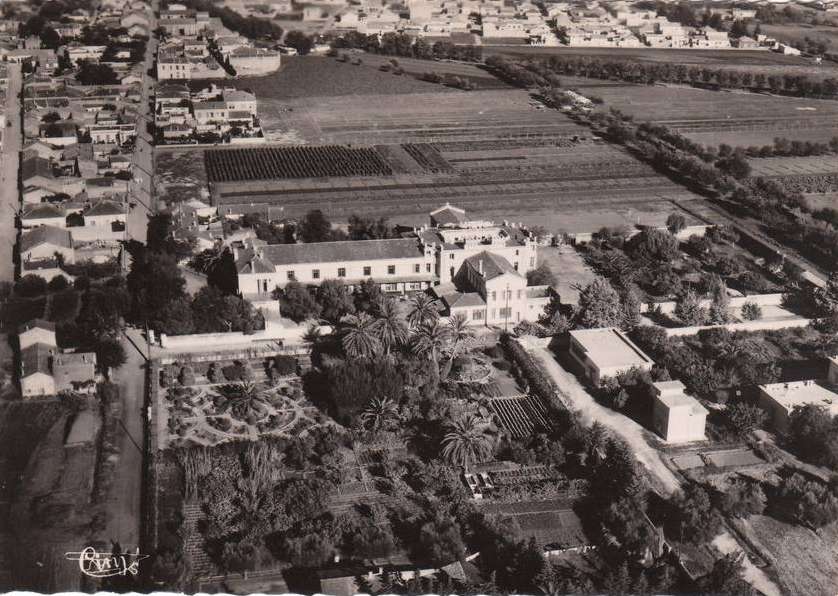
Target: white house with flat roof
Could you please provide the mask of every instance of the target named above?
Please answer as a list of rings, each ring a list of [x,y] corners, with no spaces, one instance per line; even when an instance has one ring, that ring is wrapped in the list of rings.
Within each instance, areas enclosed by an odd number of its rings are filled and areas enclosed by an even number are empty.
[[[652,388],[653,396],[653,426],[656,432],[668,443],[680,443],[705,440],[705,428],[708,411],[693,397],[686,394],[684,384],[680,381],[675,380],[654,383]]]
[[[592,384],[599,385],[604,377],[612,377],[636,367],[645,370],[651,370],[654,364],[653,360],[636,345],[621,331],[615,328],[587,329],[569,331],[570,339],[569,354],[584,370],[585,375]]]
[[[838,356],[830,357],[828,373],[826,378],[782,383],[773,383],[760,386],[759,405],[766,412],[773,427],[779,432],[785,432],[788,428],[789,417],[795,407],[811,404],[821,406],[832,416],[838,416]]]

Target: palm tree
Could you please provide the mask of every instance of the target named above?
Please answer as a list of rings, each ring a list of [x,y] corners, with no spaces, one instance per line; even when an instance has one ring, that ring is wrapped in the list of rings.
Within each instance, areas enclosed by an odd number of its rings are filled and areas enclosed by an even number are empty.
[[[261,417],[266,410],[265,406],[266,400],[263,392],[259,390],[256,384],[250,381],[245,381],[236,383],[224,384],[214,389],[225,401],[218,406],[218,412],[223,414],[229,410],[234,417],[240,420],[246,420],[252,416]]]
[[[448,432],[443,436],[441,454],[444,460],[451,464],[461,466],[468,472],[469,465],[485,461],[491,457],[492,451],[490,441],[485,428],[476,416],[470,414],[448,423]]]
[[[437,301],[431,298],[426,294],[421,293],[415,295],[411,301],[411,309],[407,316],[407,320],[411,328],[416,328],[422,325],[438,318]]]
[[[396,403],[389,397],[382,397],[380,398],[373,398],[362,413],[360,418],[364,426],[370,430],[373,434],[377,434],[381,430],[387,428],[387,426],[398,418],[398,408]]]
[[[389,354],[391,350],[406,342],[408,338],[408,330],[404,320],[394,301],[383,296],[377,304],[376,320],[374,325],[377,338],[381,345],[385,354]]]
[[[375,355],[381,349],[381,344],[375,333],[375,320],[366,313],[361,312],[354,315],[345,315],[341,321],[343,328],[343,334],[342,343],[344,351],[349,358],[369,358]]]
[[[447,329],[448,327],[449,352],[450,350],[449,358],[444,372],[443,377],[447,377],[451,370],[454,360],[459,354],[461,350],[468,342],[474,338],[474,331],[469,325],[467,317],[463,313],[458,313],[449,318]]]
[[[422,324],[416,328],[413,338],[413,344],[412,349],[414,354],[421,357],[426,357],[434,363],[434,368],[438,381],[439,373],[439,358],[442,350],[448,341],[450,336],[450,332],[448,328],[440,323],[438,318]]]

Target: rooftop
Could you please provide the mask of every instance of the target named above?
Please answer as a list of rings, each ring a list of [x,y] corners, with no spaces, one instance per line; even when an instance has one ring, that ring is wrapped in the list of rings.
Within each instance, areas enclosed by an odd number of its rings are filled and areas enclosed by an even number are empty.
[[[488,280],[506,274],[510,274],[518,275],[518,273],[507,259],[499,255],[487,251],[483,251],[466,259],[466,261],[472,268],[481,273],[484,278]]]
[[[766,384],[759,387],[763,392],[770,396],[780,405],[790,412],[794,407],[811,404],[824,406],[832,415],[838,415],[838,389],[821,381],[807,380],[795,382]]]
[[[615,328],[601,328],[597,329],[570,330],[570,335],[583,349],[590,360],[600,369],[638,366],[653,363],[652,359],[619,330]]]
[[[669,409],[678,408],[691,408],[694,414],[707,413],[707,410],[693,397],[686,394],[684,385],[680,380],[658,382],[653,384],[657,392],[656,398]]]
[[[71,231],[62,228],[46,225],[37,227],[22,234],[20,240],[20,248],[21,252],[25,252],[37,246],[44,244],[49,244],[69,248],[73,247]]]
[[[254,255],[252,248],[250,253],[239,259],[239,272],[245,272],[241,268],[254,258],[269,266],[360,261],[370,261],[391,259],[418,258],[424,254],[417,239],[401,239],[366,240],[294,244],[283,244],[267,245],[258,249]]]

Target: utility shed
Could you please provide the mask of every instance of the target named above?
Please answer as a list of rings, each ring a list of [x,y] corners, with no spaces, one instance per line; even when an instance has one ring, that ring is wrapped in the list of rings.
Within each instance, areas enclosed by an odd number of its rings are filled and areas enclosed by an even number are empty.
[[[705,440],[705,428],[708,411],[693,397],[685,394],[685,387],[681,381],[670,381],[653,383],[653,425],[656,432],[668,443],[680,443]]]

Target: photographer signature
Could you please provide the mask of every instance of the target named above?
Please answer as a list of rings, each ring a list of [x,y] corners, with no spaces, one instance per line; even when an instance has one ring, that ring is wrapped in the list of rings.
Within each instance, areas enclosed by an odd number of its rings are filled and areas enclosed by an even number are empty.
[[[99,553],[92,547],[87,547],[79,552],[65,552],[65,558],[72,561],[77,561],[81,572],[86,575],[96,578],[102,578],[120,575],[131,575],[136,576],[139,572],[139,562],[149,556],[137,553]]]

